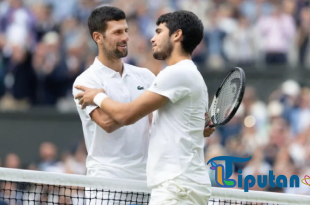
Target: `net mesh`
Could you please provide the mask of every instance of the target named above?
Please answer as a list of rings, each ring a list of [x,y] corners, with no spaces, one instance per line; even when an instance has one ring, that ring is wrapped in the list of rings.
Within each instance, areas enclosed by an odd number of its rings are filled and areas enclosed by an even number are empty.
[[[59,204],[86,205],[90,204],[95,205],[95,204],[102,205],[125,205],[134,204],[145,205],[149,204],[150,194],[146,192],[146,193],[107,190],[101,189],[90,189],[83,187],[62,186],[43,184],[19,182],[3,181],[1,183],[0,200],[3,204],[12,205],[29,205],[52,204]],[[241,204],[265,204],[263,203],[255,203],[248,201],[226,200],[222,200],[214,198],[211,198],[208,204],[212,205]]]
[[[222,88],[217,98],[217,102],[213,108],[210,108],[214,110],[213,111],[212,115],[215,119],[215,122],[217,122],[217,124],[223,123],[225,119],[227,119],[230,114],[235,106],[237,102],[237,98],[240,94],[242,86],[242,80],[241,82],[242,77],[240,71],[238,70],[234,70],[227,79],[222,86]]]
[[[150,201],[150,191],[147,187],[145,182],[127,180],[107,179],[95,177],[80,176],[76,176],[64,174],[57,174],[15,170],[8,169],[3,172],[4,168],[0,168],[0,205],[43,205],[47,204],[56,205],[61,204],[84,205],[147,205]],[[212,188],[212,196],[209,200],[209,205],[240,205],[247,204],[251,205],[290,204],[310,204],[310,198],[305,198],[305,196],[277,194],[260,192],[246,193],[240,190],[230,190],[222,188]]]
[[[63,186],[45,184],[29,183],[21,182],[1,181],[0,198],[0,204],[2,205],[1,202],[8,205],[24,205],[57,204],[72,204],[76,205],[95,204],[109,205],[120,204],[136,204],[147,205],[149,201],[150,195],[149,193],[138,192],[116,191],[105,189],[95,189],[83,187]]]

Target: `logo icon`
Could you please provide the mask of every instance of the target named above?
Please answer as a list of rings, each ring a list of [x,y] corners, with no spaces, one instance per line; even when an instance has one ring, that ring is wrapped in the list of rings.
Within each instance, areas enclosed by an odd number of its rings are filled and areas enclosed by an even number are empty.
[[[144,90],[144,87],[140,86],[138,86],[137,89],[140,90]]]
[[[236,185],[236,181],[233,179],[229,179],[231,176],[233,172],[233,162],[246,162],[250,160],[251,158],[251,156],[247,158],[243,158],[228,156],[218,156],[220,157],[215,157],[209,160],[207,164],[209,164],[211,161],[211,165],[210,169],[215,171],[215,180],[217,184],[221,187],[235,187]],[[216,164],[214,161],[217,160],[224,160],[225,162],[225,168],[224,170],[224,166],[220,164]]]
[[[304,184],[310,186],[310,181],[308,184],[307,180],[310,180],[310,176],[306,175],[305,175],[303,179],[300,181]]]
[[[224,176],[224,169],[223,165],[219,164],[219,165],[212,161],[211,162],[212,167],[209,169],[215,170],[215,176],[216,182],[219,186],[224,187],[234,187],[236,185],[236,181],[232,179],[225,179]]]

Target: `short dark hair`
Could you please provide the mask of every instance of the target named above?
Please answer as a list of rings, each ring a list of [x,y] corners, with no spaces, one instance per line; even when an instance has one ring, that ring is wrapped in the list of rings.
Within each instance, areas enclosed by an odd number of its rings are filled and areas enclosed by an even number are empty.
[[[187,53],[192,54],[193,51],[201,41],[203,37],[203,32],[204,28],[202,23],[200,19],[193,13],[189,11],[179,10],[181,11],[176,11],[172,13],[168,13],[160,16],[157,21],[155,25],[159,25],[162,23],[166,23],[166,26],[169,30],[169,36],[170,36],[176,31],[181,28],[183,35],[182,46],[183,50]]]
[[[109,6],[104,6],[102,7],[96,8],[96,9],[92,11],[92,12],[88,18],[88,26],[91,37],[94,31],[95,32],[100,32],[104,33],[106,30],[107,26],[107,22],[110,21],[114,20],[118,21],[119,20],[126,19],[126,16],[124,12],[120,9],[115,7]]]

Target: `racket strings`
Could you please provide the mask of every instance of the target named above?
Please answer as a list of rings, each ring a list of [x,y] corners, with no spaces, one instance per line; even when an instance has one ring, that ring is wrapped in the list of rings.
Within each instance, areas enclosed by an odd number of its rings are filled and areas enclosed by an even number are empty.
[[[238,97],[240,94],[242,87],[242,82],[241,77],[242,79],[241,73],[237,70],[232,73],[231,74],[224,83],[218,97],[218,101],[215,112],[215,117],[217,122],[220,123],[224,122],[224,121],[230,114],[233,110],[237,101]]]

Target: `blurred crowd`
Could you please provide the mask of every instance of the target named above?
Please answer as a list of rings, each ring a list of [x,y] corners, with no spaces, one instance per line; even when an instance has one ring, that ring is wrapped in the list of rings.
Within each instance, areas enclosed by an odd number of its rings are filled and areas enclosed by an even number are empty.
[[[154,60],[152,56],[150,40],[154,34],[156,19],[162,14],[181,9],[189,10],[197,14],[204,24],[205,30],[204,39],[194,52],[193,59],[201,70],[224,68],[226,64],[252,67],[268,67],[274,65],[287,65],[293,67],[310,67],[309,37],[310,25],[310,13],[309,0],[156,0],[28,0],[0,0],[0,110],[25,110],[32,106],[56,106],[61,109],[69,109],[72,104],[71,91],[73,80],[93,62],[97,49],[89,34],[87,26],[87,18],[94,8],[105,5],[117,6],[125,11],[129,28],[129,54],[123,61],[131,64],[148,68],[156,74],[165,66],[163,62]]]
[[[62,152],[59,151],[57,146],[52,142],[44,142],[39,146],[37,158],[35,157],[32,162],[28,162],[22,161],[19,155],[15,153],[8,153],[4,159],[0,159],[0,167],[3,167],[15,169],[23,169],[41,171],[60,173],[76,174],[85,175],[86,173],[86,159],[87,153],[84,141],[77,141],[70,145],[66,151]]]

